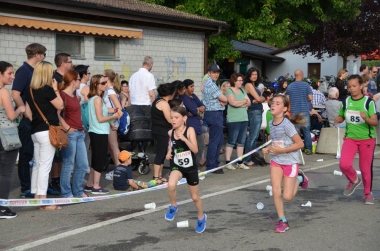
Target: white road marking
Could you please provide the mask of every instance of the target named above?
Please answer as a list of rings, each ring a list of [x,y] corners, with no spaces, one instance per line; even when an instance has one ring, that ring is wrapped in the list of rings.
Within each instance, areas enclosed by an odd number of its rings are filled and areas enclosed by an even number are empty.
[[[11,251],[20,251],[29,249],[52,242],[58,240],[82,233],[88,231],[99,228],[133,218],[153,213],[167,209],[168,205],[158,207],[154,210],[148,210],[131,214],[129,215],[120,217],[97,223],[84,227],[72,230],[52,236],[46,238],[31,242],[9,249]],[[210,198],[216,196],[227,193],[242,189],[261,184],[266,183],[270,181],[270,179],[265,179],[263,180],[248,184],[217,192],[201,196],[202,199]],[[307,171],[316,170],[335,165],[339,163],[339,161],[334,161],[336,162],[326,164],[318,167],[308,168]],[[187,204],[192,202],[192,198],[187,200],[184,200],[176,203],[179,205]],[[380,153],[380,151],[374,153],[376,154]]]

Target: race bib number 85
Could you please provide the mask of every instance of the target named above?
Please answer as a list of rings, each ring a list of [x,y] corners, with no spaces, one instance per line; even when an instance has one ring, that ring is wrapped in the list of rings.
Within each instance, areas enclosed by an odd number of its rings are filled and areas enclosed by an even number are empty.
[[[365,122],[360,115],[360,111],[356,111],[348,110],[346,112],[346,117],[345,115],[346,121],[347,123],[356,124],[364,124]]]
[[[188,168],[192,166],[193,166],[193,161],[191,153],[191,151],[187,151],[179,153],[175,152],[174,159],[174,163],[179,166],[184,168]]]

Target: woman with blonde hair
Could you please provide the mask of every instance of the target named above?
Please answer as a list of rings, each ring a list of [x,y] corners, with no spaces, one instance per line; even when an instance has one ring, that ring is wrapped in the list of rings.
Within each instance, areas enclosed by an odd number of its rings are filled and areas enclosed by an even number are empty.
[[[56,149],[55,147],[51,145],[49,137],[49,127],[42,117],[37,109],[36,105],[38,106],[42,113],[46,118],[49,124],[54,126],[58,126],[59,122],[57,110],[61,110],[65,107],[63,101],[60,95],[56,95],[59,93],[57,82],[53,77],[53,66],[49,62],[41,61],[35,66],[30,86],[30,90],[27,94],[26,115],[32,122],[32,138],[34,145],[34,160],[35,162],[32,173],[31,186],[31,193],[35,194],[35,198],[40,199],[46,198],[49,175]],[[54,205],[48,206],[41,206],[40,210],[58,210],[62,208]]]
[[[61,151],[63,160],[63,164],[60,177],[61,195],[66,198],[73,197],[88,197],[83,190],[82,183],[88,167],[88,161],[86,148],[84,140],[85,140],[85,132],[82,125],[80,104],[74,92],[79,89],[81,80],[80,76],[77,72],[70,70],[63,75],[63,84],[59,87],[61,96],[64,101],[64,110],[58,114],[60,122],[63,128],[67,132],[68,142],[68,146]],[[71,185],[70,181],[74,167],[74,163],[76,168],[73,177],[73,181]]]
[[[339,92],[339,100],[342,101],[347,97],[348,93],[347,88],[345,85],[345,79],[346,79],[348,75],[348,71],[346,69],[342,68],[338,71],[338,74],[337,79],[335,83],[335,87],[338,88]]]
[[[93,194],[107,194],[110,192],[102,188],[99,183],[101,173],[106,165],[107,159],[107,148],[108,136],[110,132],[110,126],[109,121],[121,118],[122,111],[120,110],[109,116],[109,112],[102,100],[107,87],[107,78],[102,75],[96,75],[91,78],[90,85],[90,91],[88,95],[89,128],[90,142],[92,153],[90,174],[89,175],[87,184],[83,191],[90,192]]]
[[[1,128],[15,127],[14,130],[17,130],[16,125],[14,121],[17,117],[25,111],[25,106],[20,106],[15,110],[11,100],[10,91],[3,87],[6,85],[11,85],[14,79],[15,79],[13,67],[10,63],[2,61],[0,63],[0,120]],[[11,150],[6,152],[0,139],[0,199],[8,199],[11,187],[13,172],[18,152],[18,149]],[[2,206],[0,204],[0,219],[8,219],[12,218],[17,217],[16,213],[11,211],[8,207]]]
[[[122,112],[122,109],[119,96],[121,92],[121,86],[120,82],[119,75],[112,70],[108,69],[104,71],[103,76],[107,78],[107,88],[103,96],[103,100],[108,110],[108,116],[113,116],[111,115],[118,112]],[[120,152],[118,144],[117,135],[117,131],[119,124],[118,119],[115,119],[111,124],[110,128],[110,132],[108,136],[108,144],[111,157],[115,166],[120,165],[118,158]]]

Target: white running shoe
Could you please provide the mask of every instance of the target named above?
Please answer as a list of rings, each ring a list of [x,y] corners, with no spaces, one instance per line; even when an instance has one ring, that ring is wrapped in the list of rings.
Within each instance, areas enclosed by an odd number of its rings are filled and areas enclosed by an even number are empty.
[[[229,170],[236,170],[236,169],[232,164],[228,164],[225,168]]]
[[[249,170],[250,168],[243,163],[241,164],[237,164],[237,168],[240,169]]]

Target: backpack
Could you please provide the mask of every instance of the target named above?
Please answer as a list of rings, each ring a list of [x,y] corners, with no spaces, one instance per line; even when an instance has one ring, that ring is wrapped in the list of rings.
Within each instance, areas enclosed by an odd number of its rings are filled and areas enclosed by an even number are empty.
[[[130,126],[130,117],[127,111],[123,108],[122,109],[123,115],[118,119],[119,123],[118,129],[117,130],[118,134],[125,135],[128,133]],[[113,103],[108,94],[108,88],[105,93],[105,96],[107,96],[110,102],[112,108],[114,108],[114,107]],[[118,94],[117,96],[120,103],[121,104],[120,96]]]
[[[128,132],[130,128],[130,117],[127,111],[123,108],[122,109],[123,115],[120,117],[119,122],[118,133],[124,135],[126,135]]]
[[[83,103],[81,106],[81,112],[82,122],[84,129],[89,130],[89,116],[88,103]]]

